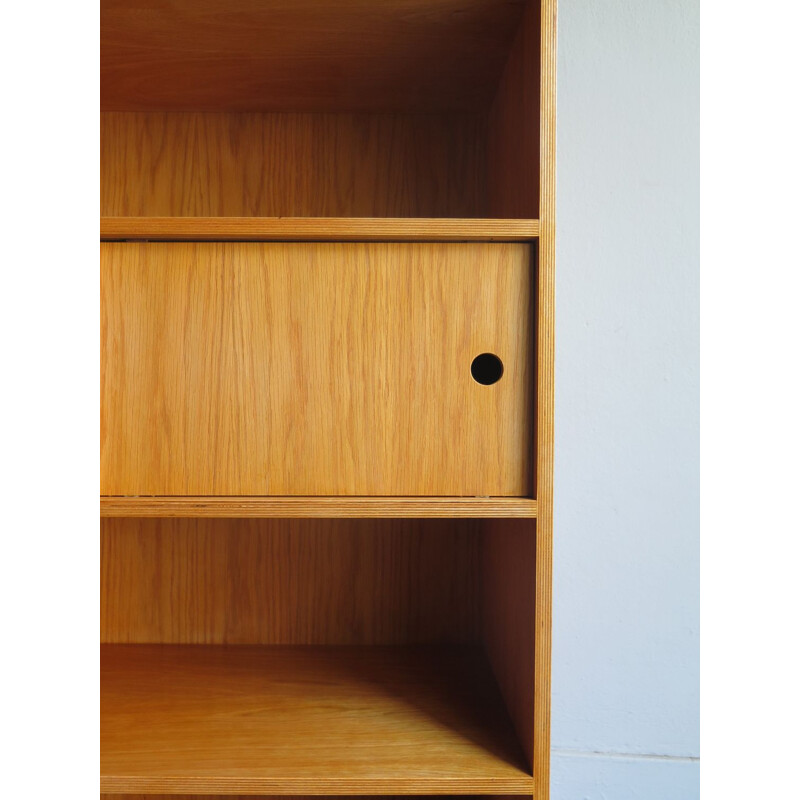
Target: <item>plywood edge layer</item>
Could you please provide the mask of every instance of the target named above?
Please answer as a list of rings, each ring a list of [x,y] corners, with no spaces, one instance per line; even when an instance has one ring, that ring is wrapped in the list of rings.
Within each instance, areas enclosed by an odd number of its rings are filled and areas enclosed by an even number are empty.
[[[178,777],[100,776],[100,793],[151,794],[155,793],[178,794],[213,794],[302,795],[405,795],[429,794],[436,795],[533,795],[533,778],[521,773],[517,778],[488,778],[440,779],[433,777],[417,777],[406,779],[342,779],[330,778],[322,782],[316,779],[303,780],[290,779],[280,780],[256,778],[208,778]]]
[[[100,237],[104,240],[137,239],[169,241],[509,241],[529,241],[539,236],[539,221],[529,219],[379,218],[250,217],[100,217]]]
[[[384,517],[417,517],[424,518],[447,517],[482,518],[535,518],[537,514],[537,502],[529,498],[499,498],[375,497],[105,497],[100,500],[101,517],[218,517],[239,518],[336,517],[351,518]]]

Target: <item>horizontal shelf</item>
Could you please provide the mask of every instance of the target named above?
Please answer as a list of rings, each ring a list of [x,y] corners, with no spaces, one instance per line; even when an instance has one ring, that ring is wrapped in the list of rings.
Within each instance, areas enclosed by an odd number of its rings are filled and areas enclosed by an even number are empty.
[[[170,241],[445,241],[525,241],[539,236],[539,220],[523,219],[378,218],[243,217],[100,217],[100,239],[109,240],[140,239]]]
[[[455,517],[474,518],[535,518],[537,514],[537,502],[529,498],[503,497],[486,498],[474,497],[234,497],[193,497],[183,496],[127,497],[105,496],[100,498],[100,513],[102,517],[155,517],[298,518],[363,518],[370,517],[415,518]]]
[[[197,646],[193,645],[102,645],[101,650],[101,791],[130,793],[371,794],[532,794],[533,782],[488,664],[479,648]]]

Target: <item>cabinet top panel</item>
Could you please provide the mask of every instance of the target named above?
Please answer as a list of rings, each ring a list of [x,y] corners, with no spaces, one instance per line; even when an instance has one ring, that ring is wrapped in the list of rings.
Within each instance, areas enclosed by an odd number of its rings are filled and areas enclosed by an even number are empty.
[[[525,5],[525,0],[243,0],[101,0],[101,103],[104,110],[397,110],[485,109],[493,97]]]

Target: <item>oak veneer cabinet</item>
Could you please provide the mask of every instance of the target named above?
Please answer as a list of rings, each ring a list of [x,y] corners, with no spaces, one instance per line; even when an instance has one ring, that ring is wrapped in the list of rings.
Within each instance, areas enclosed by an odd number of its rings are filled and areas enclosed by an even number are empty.
[[[104,797],[258,797],[446,795],[548,797],[553,424],[555,0],[163,0],[101,0],[101,791]]]

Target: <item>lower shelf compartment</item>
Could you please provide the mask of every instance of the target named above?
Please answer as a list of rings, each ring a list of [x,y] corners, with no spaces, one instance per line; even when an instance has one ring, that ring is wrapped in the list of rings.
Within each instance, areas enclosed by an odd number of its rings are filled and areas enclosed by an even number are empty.
[[[106,793],[231,794],[299,795],[308,794],[532,794],[533,781],[488,665],[479,647],[314,647],[190,645],[102,645],[101,650],[101,791]]]

